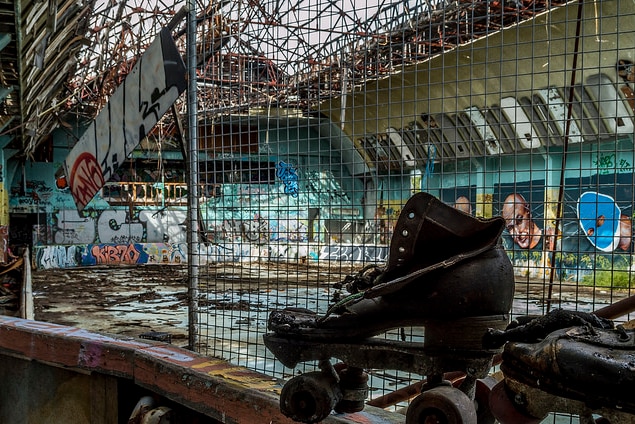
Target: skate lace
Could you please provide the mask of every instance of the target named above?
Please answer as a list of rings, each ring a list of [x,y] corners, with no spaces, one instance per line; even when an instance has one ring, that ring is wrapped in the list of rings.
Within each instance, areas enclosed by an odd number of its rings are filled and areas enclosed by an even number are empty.
[[[364,292],[352,294],[330,306],[326,312],[323,316],[316,319],[317,323],[323,321],[335,311],[341,308],[355,303],[360,300],[364,297]]]
[[[364,267],[354,275],[346,276],[343,283],[349,293],[356,294],[374,286],[378,276],[382,274],[382,269],[379,265],[373,264],[369,264]]]
[[[364,292],[375,285],[378,276],[382,274],[382,269],[379,265],[369,264],[364,267],[354,275],[346,276],[342,284],[346,287],[347,291],[351,294],[338,301],[331,305],[323,316],[317,319],[318,322],[323,321],[340,308],[345,308],[349,305],[356,303],[364,297]]]

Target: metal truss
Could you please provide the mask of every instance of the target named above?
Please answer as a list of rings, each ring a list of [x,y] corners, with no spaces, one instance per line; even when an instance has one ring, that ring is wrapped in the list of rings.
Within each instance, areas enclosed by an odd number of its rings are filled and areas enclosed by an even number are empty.
[[[351,0],[248,0],[226,1],[211,3],[199,2],[197,13],[197,50],[200,104],[204,110],[222,113],[244,111],[250,108],[277,106],[298,108],[307,110],[326,99],[354,89],[369,81],[397,71],[404,66],[420,62],[434,55],[517,22],[564,3],[555,1],[481,1],[371,0],[364,3]],[[75,112],[93,114],[99,110],[161,28],[177,18],[181,5],[170,1],[144,0],[128,0],[118,3],[110,1],[96,4],[90,27],[92,44],[84,50],[77,75],[70,87],[76,94],[74,105],[92,106],[75,108]],[[174,34],[185,52],[185,21],[176,22]]]

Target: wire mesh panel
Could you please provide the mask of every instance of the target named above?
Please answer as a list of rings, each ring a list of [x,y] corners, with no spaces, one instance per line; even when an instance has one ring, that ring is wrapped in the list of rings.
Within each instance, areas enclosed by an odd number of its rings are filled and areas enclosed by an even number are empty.
[[[282,379],[317,368],[317,360],[286,367],[263,344],[271,311],[289,308],[323,317],[349,295],[350,282],[369,272],[381,273],[394,255],[392,247],[404,234],[399,222],[407,214],[404,205],[415,193],[426,192],[467,216],[482,218],[503,217],[502,245],[513,266],[515,289],[511,316],[544,315],[557,308],[591,313],[632,295],[633,204],[635,44],[635,7],[631,1],[560,2],[524,1],[513,2],[343,1],[300,0],[283,2],[262,0],[256,3],[239,1],[199,5],[197,28],[198,119],[199,237],[190,247],[199,251],[198,350]],[[395,305],[370,310],[368,318],[342,323],[341,334],[367,334],[354,326],[375,326],[378,339],[418,344],[424,339],[422,329],[395,315]],[[435,310],[465,295],[459,315],[477,300],[460,292],[437,293],[439,301],[427,290],[430,283],[424,275],[409,282],[417,288],[381,300]],[[370,398],[381,398],[394,390],[414,388],[425,376],[386,368],[379,363],[370,370]],[[420,242],[414,242],[407,269],[418,269],[430,258],[443,257],[442,246]],[[480,303],[502,296],[502,289],[492,286]],[[628,310],[610,318],[628,321]],[[404,396],[395,404],[404,406],[412,396]],[[493,277],[476,273],[475,282]],[[318,341],[325,346],[334,342],[327,338]]]

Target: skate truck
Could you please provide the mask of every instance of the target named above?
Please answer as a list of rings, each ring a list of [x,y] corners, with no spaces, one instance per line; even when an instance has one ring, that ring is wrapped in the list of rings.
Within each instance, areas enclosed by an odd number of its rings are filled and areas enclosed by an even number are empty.
[[[406,423],[434,422],[463,423],[493,423],[495,419],[489,409],[490,381],[487,377],[491,370],[493,358],[502,351],[501,345],[490,348],[483,347],[483,338],[488,329],[502,331],[507,328],[514,294],[513,267],[499,240],[506,222],[501,218],[480,219],[459,211],[427,193],[417,193],[406,202],[396,223],[385,267],[366,267],[343,282],[349,294],[333,304],[323,316],[307,309],[291,308],[271,311],[268,322],[269,333],[264,336],[265,345],[285,367],[293,368],[301,362],[317,361],[320,370],[299,375],[286,382],[281,392],[280,407],[283,413],[295,421],[313,423],[321,421],[332,412],[349,413],[363,410],[368,397],[367,369],[384,369],[411,372],[426,377],[419,394],[408,404]],[[414,342],[387,339],[385,332],[405,327],[423,327],[423,342]],[[446,377],[453,372],[463,376],[452,383]]]

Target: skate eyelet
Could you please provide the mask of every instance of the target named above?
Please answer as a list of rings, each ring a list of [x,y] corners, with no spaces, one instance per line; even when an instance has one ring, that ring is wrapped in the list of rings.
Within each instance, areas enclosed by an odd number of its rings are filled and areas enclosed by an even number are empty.
[[[403,237],[408,237],[409,233],[410,232],[406,229],[403,229],[401,233]]]
[[[398,250],[400,253],[404,253],[406,249],[402,246],[401,245],[398,249]]]
[[[413,219],[415,217],[415,213],[413,212],[409,212],[407,216],[408,216],[409,219]]]
[[[626,342],[630,340],[631,339],[631,335],[629,335],[624,327],[621,324],[616,326],[616,329],[619,334],[619,341],[624,342]]]

